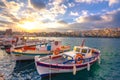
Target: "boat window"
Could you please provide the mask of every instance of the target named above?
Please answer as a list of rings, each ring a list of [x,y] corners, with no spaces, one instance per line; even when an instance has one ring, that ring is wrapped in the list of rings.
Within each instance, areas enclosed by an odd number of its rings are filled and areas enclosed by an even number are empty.
[[[82,49],[81,53],[87,53],[87,49]]]
[[[75,52],[76,50],[76,52],[80,52],[80,48],[76,48]]]

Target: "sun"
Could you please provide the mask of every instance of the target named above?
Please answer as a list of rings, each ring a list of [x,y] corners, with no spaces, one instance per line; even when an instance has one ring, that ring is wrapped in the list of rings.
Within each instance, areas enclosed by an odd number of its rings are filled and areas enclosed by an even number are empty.
[[[37,23],[35,22],[31,22],[27,21],[21,24],[18,24],[18,26],[19,26],[21,30],[28,32],[34,32],[37,28]]]
[[[35,22],[26,22],[23,24],[21,24],[21,28],[26,29],[24,30],[29,31],[35,29]]]

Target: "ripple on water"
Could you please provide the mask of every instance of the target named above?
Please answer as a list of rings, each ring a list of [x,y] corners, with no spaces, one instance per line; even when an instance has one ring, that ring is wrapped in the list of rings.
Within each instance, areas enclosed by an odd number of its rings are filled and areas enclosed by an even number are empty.
[[[86,46],[94,47],[95,48],[100,49],[101,53],[101,63],[100,65],[96,63],[91,67],[90,71],[85,70],[87,69],[78,72],[76,73],[78,74],[74,75],[71,73],[63,73],[55,76],[50,80],[120,80],[120,48],[120,39],[96,38],[85,38],[87,39],[85,45],[86,43]],[[42,80],[38,73],[36,69],[34,64],[31,65],[26,67],[27,68],[21,69],[21,68],[31,63],[31,62],[25,62],[21,63],[17,62],[17,63],[14,61],[10,59],[8,55],[2,54],[2,56],[0,56],[0,72],[2,72],[5,76],[6,80]],[[48,36],[48,39],[52,39],[59,40],[63,41],[63,44],[68,44],[73,47],[75,45],[80,45],[83,38],[60,38],[56,37],[50,38]],[[4,51],[0,51],[0,53],[4,53]],[[48,78],[46,79],[42,79],[43,80],[49,80]],[[5,56],[4,57],[4,58],[1,57]],[[33,62],[35,61],[31,61]]]
[[[12,75],[11,75],[14,69],[15,65],[15,61],[11,59],[9,55],[8,55],[3,51],[1,49],[0,53],[2,56],[2,58],[0,58],[0,74],[1,72],[4,76],[5,80],[9,80],[10,79]]]

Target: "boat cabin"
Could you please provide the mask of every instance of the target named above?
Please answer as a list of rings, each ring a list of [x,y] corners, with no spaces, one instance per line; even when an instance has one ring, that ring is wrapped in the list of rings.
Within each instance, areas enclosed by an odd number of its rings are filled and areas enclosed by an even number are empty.
[[[73,50],[74,51],[77,53],[79,53],[83,55],[84,56],[90,53],[91,49],[92,48],[87,47],[75,46]]]
[[[36,45],[36,49],[38,50],[42,50],[53,51],[57,48],[60,48],[62,44],[61,41],[51,41],[53,42],[43,43],[45,44],[40,44]]]
[[[73,50],[74,51],[64,52],[63,54],[64,58],[69,59],[67,60],[72,60],[76,58],[74,57],[78,54],[81,54],[82,56],[82,58],[88,58],[92,56],[91,49],[92,48],[87,47],[75,46]]]

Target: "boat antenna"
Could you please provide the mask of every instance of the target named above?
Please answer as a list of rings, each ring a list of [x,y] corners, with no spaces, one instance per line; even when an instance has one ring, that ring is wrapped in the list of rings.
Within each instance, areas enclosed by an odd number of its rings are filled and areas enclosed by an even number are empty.
[[[85,43],[85,39],[83,39],[82,42],[81,47],[83,47]]]

